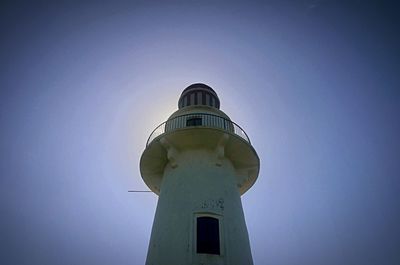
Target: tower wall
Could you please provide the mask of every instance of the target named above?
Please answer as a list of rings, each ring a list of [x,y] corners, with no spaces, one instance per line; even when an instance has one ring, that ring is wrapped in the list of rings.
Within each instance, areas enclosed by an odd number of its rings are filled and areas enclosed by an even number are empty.
[[[159,198],[151,235],[146,265],[158,265],[211,264],[242,265],[253,264],[247,230],[241,203],[240,194],[236,184],[236,171],[228,157],[218,158],[216,152],[212,150],[199,148],[195,149],[191,148],[187,150],[181,150],[174,156],[174,164],[168,163],[165,168],[162,181]],[[197,253],[196,242],[197,237],[196,218],[203,216],[210,216],[219,220],[220,255]]]

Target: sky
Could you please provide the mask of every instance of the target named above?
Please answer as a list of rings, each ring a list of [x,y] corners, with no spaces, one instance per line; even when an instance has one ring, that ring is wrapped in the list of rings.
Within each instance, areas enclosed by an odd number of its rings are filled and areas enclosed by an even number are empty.
[[[189,84],[201,82],[211,86],[219,96],[222,110],[246,131],[260,158],[261,168],[257,182],[242,198],[254,263],[258,265],[360,264],[369,265],[400,265],[400,140],[400,100],[399,79],[400,59],[399,8],[394,1],[333,1],[299,0],[295,1],[172,1],[65,1],[2,1],[0,5],[0,235],[0,264],[97,264],[144,264],[158,196],[152,193],[128,193],[127,190],[147,190],[139,171],[139,160],[151,131],[177,109],[178,96]]]

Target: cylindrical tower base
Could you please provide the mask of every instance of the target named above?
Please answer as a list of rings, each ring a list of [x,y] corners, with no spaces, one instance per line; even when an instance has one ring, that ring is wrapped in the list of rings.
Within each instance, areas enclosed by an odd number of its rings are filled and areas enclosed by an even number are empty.
[[[208,149],[190,149],[174,154],[174,163],[168,163],[165,168],[160,189],[160,193],[151,235],[146,265],[171,265],[200,264],[205,265],[209,264],[218,265],[222,264],[229,265],[244,265],[253,264],[248,235],[239,192],[236,181],[236,171],[230,160],[224,157],[221,159],[216,152]]]

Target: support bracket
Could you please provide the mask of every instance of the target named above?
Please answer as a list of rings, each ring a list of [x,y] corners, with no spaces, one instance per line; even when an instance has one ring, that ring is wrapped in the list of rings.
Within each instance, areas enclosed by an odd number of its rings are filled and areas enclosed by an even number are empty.
[[[225,149],[226,143],[227,143],[229,139],[229,135],[227,134],[223,134],[223,135],[220,139],[215,150],[216,154],[216,165],[218,166],[222,166],[222,162],[225,155]]]
[[[167,153],[167,158],[169,161],[172,168],[176,168],[178,166],[177,161],[177,157],[179,153],[179,152],[171,143],[167,141],[165,137],[164,137],[160,139],[160,141],[161,145],[166,149]]]

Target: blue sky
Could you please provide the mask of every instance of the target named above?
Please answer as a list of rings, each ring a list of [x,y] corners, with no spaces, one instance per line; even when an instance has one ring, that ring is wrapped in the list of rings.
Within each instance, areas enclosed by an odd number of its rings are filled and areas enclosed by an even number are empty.
[[[394,2],[382,1],[303,1],[230,2],[218,1],[130,2],[94,1],[82,3],[44,2],[1,2],[0,7],[0,62],[0,177],[1,241],[0,262],[6,264],[143,264],[158,196],[150,193],[131,194],[126,191],[133,189],[146,189],[139,172],[139,159],[151,131],[177,109],[177,101],[182,90],[191,83],[202,82],[211,86],[219,95],[222,109],[247,132],[261,160],[261,171],[256,184],[242,198],[255,264],[288,265],[317,264],[371,264],[396,265],[400,263],[400,208],[398,199],[400,187],[399,59],[399,8]]]

